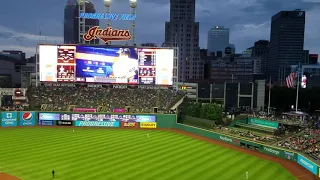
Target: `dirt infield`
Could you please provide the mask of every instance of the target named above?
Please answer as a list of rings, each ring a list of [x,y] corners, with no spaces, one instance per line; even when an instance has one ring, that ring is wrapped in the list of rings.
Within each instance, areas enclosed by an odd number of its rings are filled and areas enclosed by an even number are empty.
[[[2,173],[1,171],[0,176],[0,180],[20,180],[20,179],[14,176],[8,175],[10,174]]]
[[[194,134],[179,130],[175,129],[169,129],[169,131],[182,134],[198,139],[202,140],[225,147],[248,154],[262,158],[271,161],[275,162],[281,165],[286,169],[292,174],[300,180],[318,180],[320,179],[313,174],[299,165],[295,162],[277,157],[261,153],[257,151],[251,150],[243,147],[239,147],[234,145],[229,144],[216,140],[204,137]]]
[[[270,155],[264,154],[260,152],[252,150],[242,147],[229,144],[216,140],[204,137],[194,134],[186,132],[181,130],[166,128],[151,129],[131,128],[122,128],[120,129],[134,130],[163,130],[181,134],[197,139],[209,142],[221,146],[241,152],[262,158],[266,160],[272,161],[277,163],[281,165],[286,169],[292,174],[300,180],[320,180],[320,178],[319,178],[310,172],[299,165],[295,162]],[[72,128],[77,129],[81,128],[99,129],[103,129],[99,127],[85,127],[63,126],[39,126],[42,128]],[[0,173],[0,180],[20,180],[19,178],[9,175],[5,173]],[[108,128],[111,129],[118,129],[120,128]],[[12,129],[10,128],[1,128],[4,129]],[[14,127],[17,128],[23,128],[21,127]],[[32,128],[36,128],[34,127],[29,127]],[[22,127],[25,128],[27,127]]]

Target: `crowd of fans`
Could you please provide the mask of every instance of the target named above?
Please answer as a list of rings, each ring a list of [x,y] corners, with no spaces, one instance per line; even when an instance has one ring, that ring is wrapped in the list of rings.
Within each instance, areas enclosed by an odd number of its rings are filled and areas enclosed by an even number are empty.
[[[316,160],[320,158],[320,130],[318,129],[312,129],[308,128],[298,133],[293,136],[289,137],[286,139],[277,143],[278,146],[291,150],[299,151],[307,154],[314,158]]]
[[[71,107],[82,108],[94,108],[103,107],[105,111],[111,112],[115,109],[125,109],[126,107],[130,107],[130,112],[135,113],[152,113],[156,106],[159,113],[167,113],[174,104],[184,96],[185,92],[168,89],[143,89],[137,88],[133,89],[127,88],[91,87],[57,87],[53,86],[49,87],[43,86],[37,87],[29,87],[27,94],[29,106],[37,108],[41,107],[41,110],[50,111],[64,111]]]
[[[272,121],[276,121],[283,124],[294,125],[300,125],[306,123],[303,120],[294,116],[290,116],[286,115],[276,116],[263,111],[258,111],[260,112],[254,112],[248,113],[248,117],[254,117],[262,119],[264,119]]]
[[[16,105],[12,106],[4,106],[0,107],[0,111],[23,111],[24,109],[24,107],[20,105]]]
[[[279,140],[278,137],[271,136],[269,135],[261,135],[251,131],[241,130],[236,129],[231,127],[218,126],[213,130],[220,131],[226,133],[231,133],[231,134],[243,137],[249,138],[255,141],[270,142],[277,142],[275,141]]]

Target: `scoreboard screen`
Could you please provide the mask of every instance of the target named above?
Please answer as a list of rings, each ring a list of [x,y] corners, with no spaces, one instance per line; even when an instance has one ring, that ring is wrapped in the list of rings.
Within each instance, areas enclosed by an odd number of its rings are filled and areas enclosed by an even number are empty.
[[[39,66],[40,81],[45,82],[70,82],[74,83],[78,82],[85,83],[102,83],[111,84],[160,85],[170,86],[173,82],[173,65],[174,53],[173,49],[155,48],[112,47],[100,46],[67,45],[66,45],[39,45]]]

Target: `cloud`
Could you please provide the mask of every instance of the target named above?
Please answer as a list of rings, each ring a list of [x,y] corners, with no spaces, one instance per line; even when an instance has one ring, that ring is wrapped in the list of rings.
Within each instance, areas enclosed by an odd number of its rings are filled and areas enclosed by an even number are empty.
[[[217,25],[224,26],[231,29],[230,43],[235,44],[237,52],[241,52],[247,48],[253,46],[254,42],[263,39],[269,40],[270,32],[270,22],[272,15],[282,10],[293,10],[299,8],[306,11],[306,22],[305,49],[310,49],[310,52],[316,53],[320,53],[320,36],[320,25],[317,17],[320,17],[320,0],[286,0],[282,1],[276,0],[245,0],[241,1],[237,0],[196,0],[196,21],[200,23],[200,43],[201,48],[206,48],[207,38],[207,34],[210,29]],[[0,11],[6,13],[9,17],[13,16],[14,21],[5,20],[8,18],[0,17],[0,46],[2,47],[6,45],[14,47],[23,47],[30,52],[35,53],[30,49],[35,49],[37,42],[58,44],[62,42],[63,30],[63,10],[67,0],[53,1],[41,1],[31,0],[27,5],[31,7],[38,7],[28,13],[28,18],[16,12],[23,12],[24,9],[19,10],[14,1],[6,1],[6,6],[0,7]],[[165,22],[170,20],[170,0],[138,0],[137,8],[136,35],[137,43],[153,42],[159,45],[164,41],[165,29]],[[130,13],[129,0],[113,0],[111,9],[112,13]],[[120,28],[131,29],[131,22],[118,21],[112,21],[113,28]],[[96,12],[102,13],[106,11],[102,0],[91,0],[95,6]],[[100,26],[104,28],[107,23],[105,20],[100,20]],[[45,36],[40,37],[38,34],[40,28]],[[15,11],[9,11],[9,9],[15,9]],[[50,5],[50,9],[46,8]]]
[[[63,41],[63,39],[62,37],[46,36],[40,36],[40,33],[39,35],[27,33],[15,31],[16,30],[3,26],[0,25],[0,38],[7,39],[17,40],[20,41],[39,41],[43,39],[45,39],[49,41],[55,41],[59,42]]]

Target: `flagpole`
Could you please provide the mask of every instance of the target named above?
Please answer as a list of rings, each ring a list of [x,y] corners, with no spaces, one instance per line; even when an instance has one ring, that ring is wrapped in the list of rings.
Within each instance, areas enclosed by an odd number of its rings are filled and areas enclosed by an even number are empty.
[[[297,69],[298,73],[297,71],[297,77],[296,82],[297,80],[296,84],[297,86],[296,97],[296,113],[298,110],[298,106],[299,96],[299,92],[300,82],[299,84],[300,80],[299,82],[300,72],[300,62],[298,65],[298,71]]]
[[[269,86],[269,91],[268,104],[268,116],[270,114],[270,110],[271,98],[271,77],[270,75]]]

